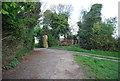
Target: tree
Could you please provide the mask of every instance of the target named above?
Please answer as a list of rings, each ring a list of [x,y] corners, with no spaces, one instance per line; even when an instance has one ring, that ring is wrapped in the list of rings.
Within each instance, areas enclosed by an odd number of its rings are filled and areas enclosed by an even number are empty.
[[[93,30],[93,34],[91,35],[93,35],[91,39],[91,41],[93,41],[95,45],[96,49],[107,49],[108,48],[107,44],[111,41],[109,40],[112,39],[112,36],[114,29],[112,25],[98,22],[96,23],[95,23],[92,29]]]
[[[83,15],[82,19],[83,17],[82,21],[80,21],[77,23],[79,27],[79,31],[78,32],[79,36],[80,40],[79,38],[80,42],[80,46],[83,48],[88,49],[93,49],[94,48],[94,44],[91,40],[93,30],[92,32],[92,30],[94,23],[99,22],[101,21],[101,17],[99,16],[101,16],[101,12],[102,4],[93,4],[91,7],[90,11],[86,13],[87,12],[83,13]]]
[[[118,51],[118,44],[117,39],[115,39],[112,35],[114,34],[115,26],[116,22],[115,24],[116,20],[115,18],[109,18],[111,19],[107,19],[103,22],[99,22],[95,23],[92,29],[93,30],[93,34],[91,35],[93,35],[91,39],[94,43],[96,47],[96,49],[104,50],[111,51]]]
[[[50,10],[46,10],[43,15],[43,24],[42,22],[43,26],[43,32],[46,32],[49,33],[47,32],[51,33],[49,31],[51,27],[50,25],[52,16],[53,14]]]
[[[62,35],[66,36],[66,34],[68,34],[70,30],[68,22],[68,15],[66,14],[58,14],[54,13],[49,10],[47,10],[44,12],[43,23],[43,31],[53,35],[53,36],[59,40],[59,36]]]
[[[55,5],[51,6],[51,10],[56,13],[59,14],[65,14],[69,16],[70,16],[71,12],[73,8],[72,9],[72,5],[70,5],[58,4],[59,5]]]
[[[103,22],[101,19],[101,11],[102,5],[100,4],[96,4],[92,5],[92,6],[89,12],[85,11],[82,11],[82,20],[77,23],[79,27],[78,35],[79,37],[79,41],[80,41],[79,43],[82,48],[89,49],[97,49],[109,51],[118,51],[118,46],[117,41],[116,39],[112,37],[114,29],[116,28],[116,18],[111,18],[107,19]]]
[[[65,35],[64,36],[69,33],[70,29],[69,30],[68,17],[66,14],[59,14],[61,15],[54,14],[52,17],[52,21],[51,25],[53,33],[55,36],[55,37],[59,39],[60,34],[61,35]]]
[[[3,2],[2,5],[2,10],[0,12],[2,15],[2,37],[3,47],[2,45],[3,50],[2,51],[3,55],[3,59],[5,59],[9,60],[14,58],[18,58],[23,55],[27,52],[28,52],[33,49],[34,45],[34,30],[33,32],[35,25],[39,22],[40,14],[41,9],[40,11],[41,3],[39,2]]]

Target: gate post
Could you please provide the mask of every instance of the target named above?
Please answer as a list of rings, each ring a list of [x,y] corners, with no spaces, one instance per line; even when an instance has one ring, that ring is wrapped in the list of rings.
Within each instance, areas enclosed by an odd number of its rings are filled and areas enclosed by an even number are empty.
[[[43,36],[43,46],[44,48],[48,48],[48,37],[45,33]]]

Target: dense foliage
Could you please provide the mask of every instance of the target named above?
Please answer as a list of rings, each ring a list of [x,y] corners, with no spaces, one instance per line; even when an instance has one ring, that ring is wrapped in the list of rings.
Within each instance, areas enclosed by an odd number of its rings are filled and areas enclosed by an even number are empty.
[[[40,24],[37,24],[34,29],[35,38],[36,36],[39,41],[39,43],[34,46],[38,47],[41,47],[42,49],[43,45],[43,38],[42,40],[43,36],[43,32],[41,27]]]
[[[51,33],[55,38],[59,39],[60,34],[61,35],[65,35],[64,36],[69,32],[68,16],[67,14],[60,14],[54,13],[49,10],[47,10],[44,12],[43,25],[43,31],[46,32]]]
[[[3,60],[10,60],[16,57],[17,58],[18,58],[23,55],[30,50],[33,49],[34,45],[34,26],[40,21],[38,20],[40,17],[40,13],[39,15],[40,11],[41,3],[37,2],[38,3],[34,2],[3,2],[2,5],[2,11],[1,9],[0,13],[2,13],[2,28],[3,34],[2,39],[3,45],[2,49],[4,50],[2,50],[3,56]]]
[[[78,34],[79,38],[80,42],[79,40],[80,47],[84,48],[85,49],[95,49],[114,51],[118,51],[118,46],[117,41],[116,39],[112,37],[114,29],[116,22],[116,18],[107,19],[107,20],[103,22],[101,16],[101,14],[102,4],[94,4],[93,6],[92,4],[90,11],[86,12],[88,11],[82,11],[82,17],[81,21],[80,21],[77,23],[79,27],[79,29]]]
[[[36,36],[39,40],[39,44],[41,44],[37,46],[39,47],[43,47],[42,40],[43,42],[42,37],[45,33],[46,34],[48,35],[48,41],[49,47],[54,46],[59,44],[59,42],[60,36],[64,36],[66,39],[68,34],[69,36],[70,32],[70,28],[68,23],[68,19],[69,15],[68,14],[64,12],[59,12],[61,13],[54,12],[50,10],[46,10],[43,14],[42,21],[42,26],[44,27],[40,27],[40,25],[36,27],[37,30],[36,35]],[[68,6],[63,5],[66,7]]]

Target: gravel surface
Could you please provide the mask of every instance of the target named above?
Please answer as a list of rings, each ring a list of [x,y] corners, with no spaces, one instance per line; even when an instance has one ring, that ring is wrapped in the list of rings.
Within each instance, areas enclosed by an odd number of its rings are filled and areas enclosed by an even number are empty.
[[[25,56],[24,56],[20,59],[21,63],[21,64],[14,68],[3,73],[3,79],[87,79],[84,74],[84,72],[81,68],[81,66],[78,66],[76,62],[74,61],[74,57],[71,55],[78,52],[67,51],[65,50],[48,49],[44,48],[35,48],[35,49]]]

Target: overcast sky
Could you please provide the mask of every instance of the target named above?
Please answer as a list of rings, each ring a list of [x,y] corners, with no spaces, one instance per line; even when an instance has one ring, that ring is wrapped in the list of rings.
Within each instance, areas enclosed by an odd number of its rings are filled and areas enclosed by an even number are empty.
[[[71,16],[71,18],[69,22],[72,22],[69,24],[73,27],[74,31],[73,29],[74,33],[73,31],[74,35],[75,33],[78,29],[77,24],[76,24],[79,20],[81,10],[85,9],[86,10],[88,11],[90,9],[91,5],[95,4],[96,3],[101,3],[103,6],[101,13],[102,13],[102,17],[103,19],[106,18],[114,17],[118,17],[118,4],[119,0],[39,0],[43,2],[43,5],[46,4],[44,7],[41,7],[45,9],[43,10],[48,9],[49,9],[51,5],[64,4],[69,4],[73,6],[73,10]]]

